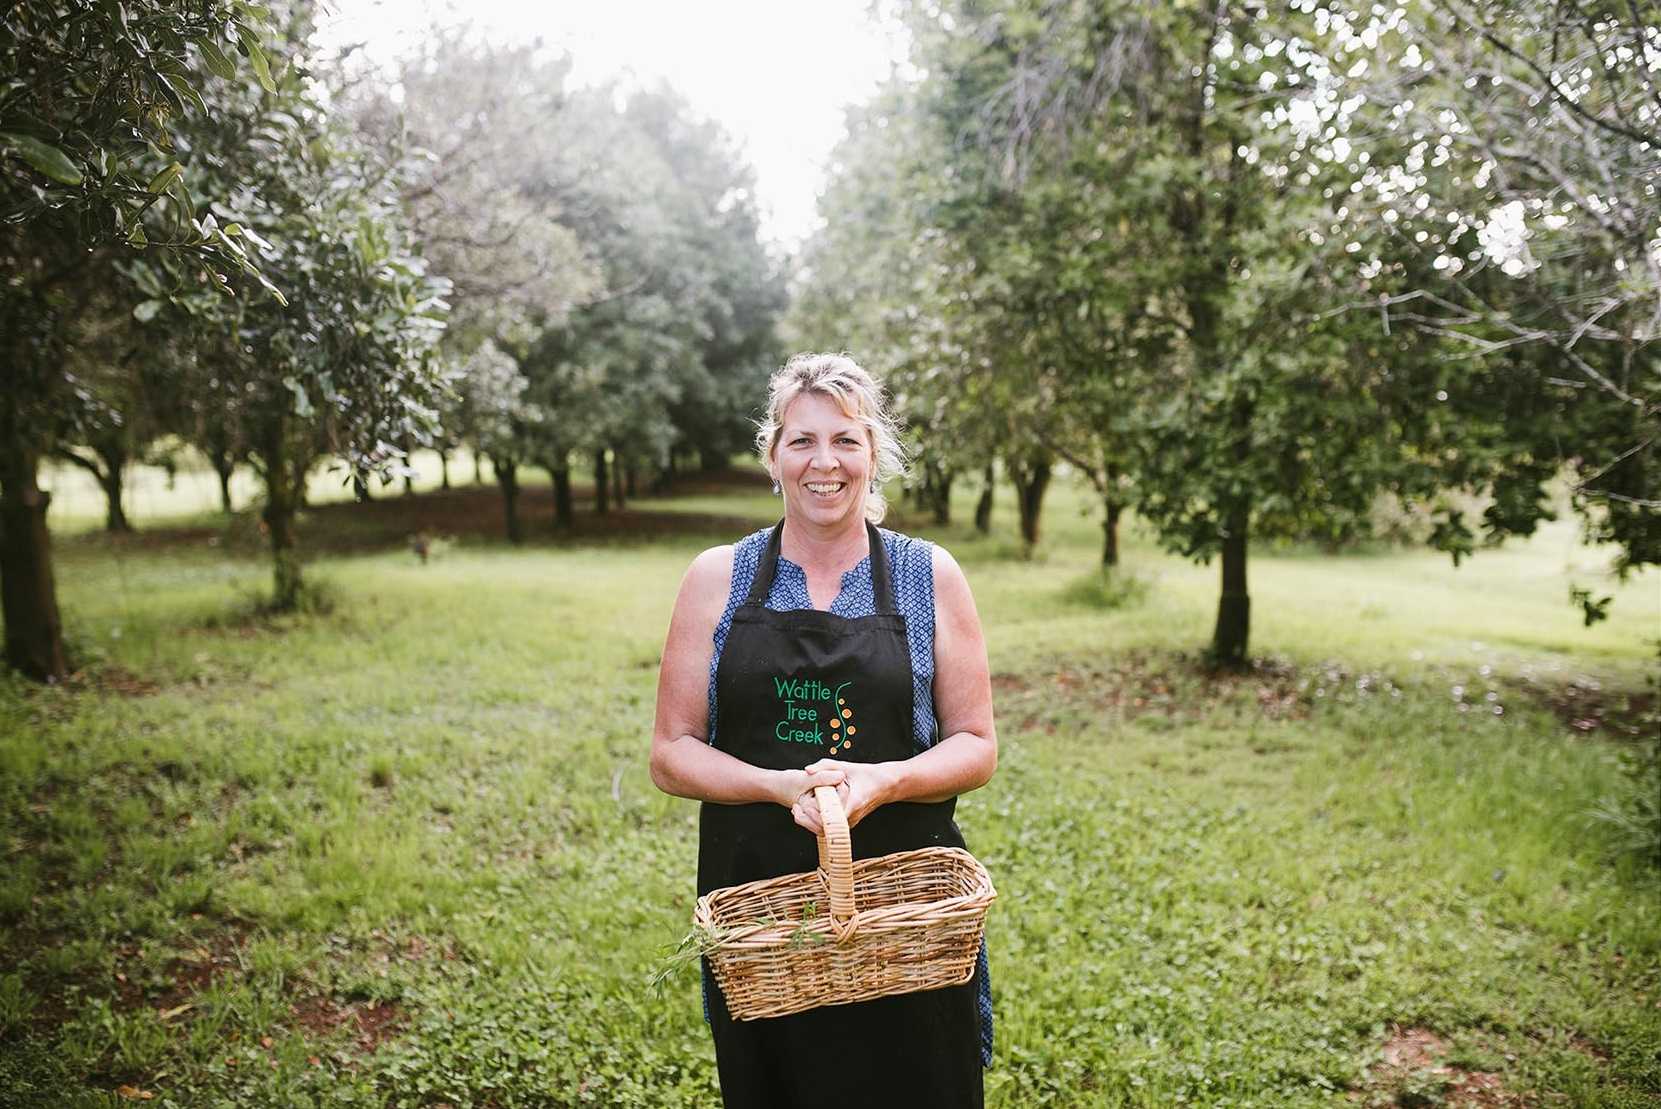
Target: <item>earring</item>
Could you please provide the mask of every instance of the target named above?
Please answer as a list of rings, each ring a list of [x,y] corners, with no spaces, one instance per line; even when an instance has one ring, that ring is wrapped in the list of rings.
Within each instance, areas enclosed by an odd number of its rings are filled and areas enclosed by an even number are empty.
[[[879,490],[879,486],[876,479],[872,478],[869,485],[869,493],[876,494]]]
[[[775,478],[772,484],[772,493],[779,496],[782,492],[782,488],[780,482]]]

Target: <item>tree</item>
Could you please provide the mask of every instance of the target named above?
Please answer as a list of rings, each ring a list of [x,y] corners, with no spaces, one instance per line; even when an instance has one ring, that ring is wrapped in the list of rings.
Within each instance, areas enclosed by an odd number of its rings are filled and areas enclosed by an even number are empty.
[[[1552,513],[1543,486],[1566,466],[1574,478],[1572,502],[1591,541],[1617,543],[1619,572],[1661,561],[1661,256],[1661,197],[1651,183],[1661,138],[1655,69],[1661,13],[1652,2],[1596,11],[1537,2],[1513,4],[1436,0],[1419,8],[1381,11],[1337,4],[1318,20],[1301,60],[1317,88],[1305,110],[1282,121],[1311,153],[1330,158],[1332,141],[1351,133],[1370,158],[1338,159],[1348,203],[1329,233],[1353,241],[1358,251],[1348,285],[1361,312],[1434,338],[1450,369],[1436,393],[1440,423],[1468,428],[1457,459],[1458,479],[1489,490],[1494,501],[1481,524],[1488,543],[1531,531]],[[1445,528],[1457,554],[1470,550],[1476,536],[1458,519]],[[1607,604],[1581,592],[1589,623]]]
[[[1300,93],[1284,55],[1307,27],[1297,12],[1270,19],[1266,8],[1225,2],[1168,8],[1008,0],[998,4],[914,5],[908,9],[925,104],[948,152],[947,201],[931,222],[961,259],[952,303],[984,366],[1012,385],[1005,411],[1026,417],[1026,432],[1005,458],[1034,494],[1043,487],[1046,448],[1073,454],[1100,475],[1104,495],[1134,481],[1138,508],[1170,550],[1221,565],[1222,587],[1210,654],[1221,665],[1242,664],[1251,626],[1246,557],[1252,535],[1305,535],[1354,527],[1381,488],[1424,490],[1437,475],[1407,441],[1426,371],[1421,344],[1381,341],[1360,322],[1326,311],[1347,298],[1342,250],[1303,236],[1304,229],[1331,221],[1332,194],[1274,120]],[[1080,392],[1099,408],[1088,428],[1058,413]]]
[[[626,488],[631,469],[667,470],[676,451],[697,453],[705,466],[718,465],[749,440],[746,412],[753,406],[778,348],[773,326],[784,302],[781,278],[759,245],[751,176],[717,126],[694,117],[683,100],[664,90],[634,92],[620,113],[608,88],[572,98],[593,167],[573,208],[575,229],[604,272],[603,291],[525,347],[520,363],[531,383],[527,394],[545,415],[534,430],[535,452],[555,474],[556,509],[561,525],[570,526],[567,460],[575,450],[594,458],[597,511],[605,512]]]
[[[70,332],[65,341],[65,365],[77,383],[79,418],[72,438],[61,439],[52,450],[53,456],[87,471],[98,484],[106,499],[106,530],[115,534],[133,530],[124,506],[126,472],[131,463],[146,459],[150,447],[166,432],[165,413],[159,401],[165,392],[158,378],[165,378],[167,359],[178,354],[167,345],[148,342],[141,325],[131,317],[131,305],[118,287],[89,291],[85,298],[86,310],[68,324]],[[87,278],[107,280],[110,275],[93,271]]]
[[[941,197],[939,166],[948,162],[948,146],[924,114],[915,85],[895,77],[865,106],[848,109],[845,136],[832,154],[829,180],[819,203],[825,225],[804,245],[795,279],[798,287],[787,326],[797,349],[848,349],[885,382],[908,431],[908,449],[921,473],[921,494],[940,523],[948,522],[950,489],[960,473],[984,474],[982,508],[975,513],[978,528],[990,526],[992,463],[1008,435],[999,378],[977,354],[963,329],[977,324],[979,317],[954,311],[953,265],[934,219]]]
[[[261,269],[281,284],[285,297],[161,295],[155,276],[134,268],[141,291],[157,299],[140,305],[158,324],[188,330],[201,357],[194,366],[208,375],[191,390],[213,413],[203,430],[213,433],[223,412],[236,412],[240,434],[265,488],[262,520],[273,557],[273,608],[290,611],[300,605],[303,581],[294,524],[312,464],[326,452],[346,458],[349,478],[397,471],[406,464],[407,444],[423,442],[436,426],[438,402],[447,394],[448,373],[436,350],[447,312],[448,280],[431,275],[403,229],[398,181],[343,119],[329,114],[309,86],[305,52],[311,24],[303,11],[292,16],[283,45],[288,56],[273,89],[260,97],[230,84],[216,89],[215,115],[191,123],[184,137],[192,150],[212,152],[212,160],[195,175],[211,221],[223,220],[232,240],[259,256]]]
[[[224,287],[220,269],[258,270],[219,227],[196,220],[179,164],[169,159],[158,173],[152,151],[171,152],[170,122],[205,109],[192,74],[203,65],[224,77],[271,81],[253,8],[226,0],[204,0],[198,4],[129,6],[81,0],[44,0],[10,9],[0,29],[0,235],[0,263],[9,277],[0,307],[0,376],[0,608],[4,614],[7,663],[32,677],[55,682],[67,673],[46,522],[48,496],[37,486],[38,461],[75,433],[87,413],[66,350],[72,323],[80,316],[117,259],[139,252],[180,278]],[[160,209],[174,212],[166,234],[152,235],[146,219]],[[231,59],[239,52],[248,60],[246,70]]]
[[[460,373],[458,383],[459,402],[453,410],[458,418],[458,428],[475,446],[476,450],[489,455],[503,499],[508,540],[518,544],[524,537],[518,509],[518,472],[529,427],[540,417],[539,410],[524,399],[528,383],[516,362],[488,339],[475,350]]]

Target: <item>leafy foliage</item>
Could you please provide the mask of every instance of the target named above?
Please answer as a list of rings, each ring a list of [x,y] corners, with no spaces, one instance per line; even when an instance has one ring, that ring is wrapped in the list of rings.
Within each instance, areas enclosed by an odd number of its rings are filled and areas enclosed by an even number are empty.
[[[189,171],[203,208],[202,225],[218,232],[246,258],[257,259],[260,285],[282,289],[281,294],[220,296],[215,288],[181,289],[174,273],[139,259],[125,269],[142,300],[133,313],[158,330],[187,335],[197,358],[178,364],[177,375],[193,400],[184,430],[203,440],[226,434],[225,416],[235,416],[229,435],[257,459],[267,491],[264,521],[273,545],[277,607],[299,604],[300,571],[291,525],[306,472],[321,453],[340,455],[354,476],[395,468],[412,442],[422,442],[436,429],[439,401],[447,392],[447,374],[436,347],[447,321],[449,280],[434,276],[407,240],[397,186],[360,137],[319,102],[310,82],[305,53],[311,22],[303,10],[291,14],[284,41],[284,64],[266,88],[221,81],[210,88],[216,110],[177,129],[177,145],[191,156]]]
[[[1434,2],[1423,13],[1393,7],[1000,3],[901,5],[914,41],[912,71],[851,122],[827,199],[827,227],[808,249],[800,327],[822,327],[844,316],[905,394],[920,425],[925,469],[962,469],[961,452],[1001,455],[1017,483],[1041,479],[1053,458],[1068,460],[1102,494],[1111,547],[1116,508],[1131,500],[1171,550],[1205,561],[1221,555],[1223,583],[1212,654],[1237,665],[1245,656],[1250,616],[1245,554],[1252,538],[1315,539],[1334,547],[1367,535],[1381,494],[1433,514],[1430,542],[1458,558],[1552,518],[1547,486],[1566,464],[1578,473],[1573,500],[1591,536],[1621,545],[1624,569],[1655,561],[1654,402],[1654,196],[1608,196],[1654,149],[1645,71],[1653,46],[1625,15],[1589,23],[1536,3],[1508,23],[1497,6]],[[1522,213],[1536,213],[1566,247],[1555,268],[1529,255]],[[1478,225],[1482,247],[1462,260],[1448,247]],[[1563,135],[1548,155],[1512,135]],[[1477,522],[1460,507],[1474,495],[1485,505]]]

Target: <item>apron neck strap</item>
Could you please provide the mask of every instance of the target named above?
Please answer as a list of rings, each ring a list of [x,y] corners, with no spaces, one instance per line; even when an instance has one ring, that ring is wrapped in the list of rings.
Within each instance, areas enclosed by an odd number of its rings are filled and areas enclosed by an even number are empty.
[[[875,612],[880,615],[893,615],[896,611],[885,547],[875,526],[867,519],[866,526],[868,537]],[[782,530],[785,523],[782,519],[771,531],[767,545],[762,555],[745,603],[765,607],[767,597],[770,593],[781,551]]]

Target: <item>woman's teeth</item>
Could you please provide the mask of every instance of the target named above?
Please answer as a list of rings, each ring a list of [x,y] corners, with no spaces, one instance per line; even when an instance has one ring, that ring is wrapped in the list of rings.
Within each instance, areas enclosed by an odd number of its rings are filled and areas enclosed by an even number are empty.
[[[820,495],[833,495],[840,491],[843,487],[843,483],[808,483],[807,487],[810,491]]]

